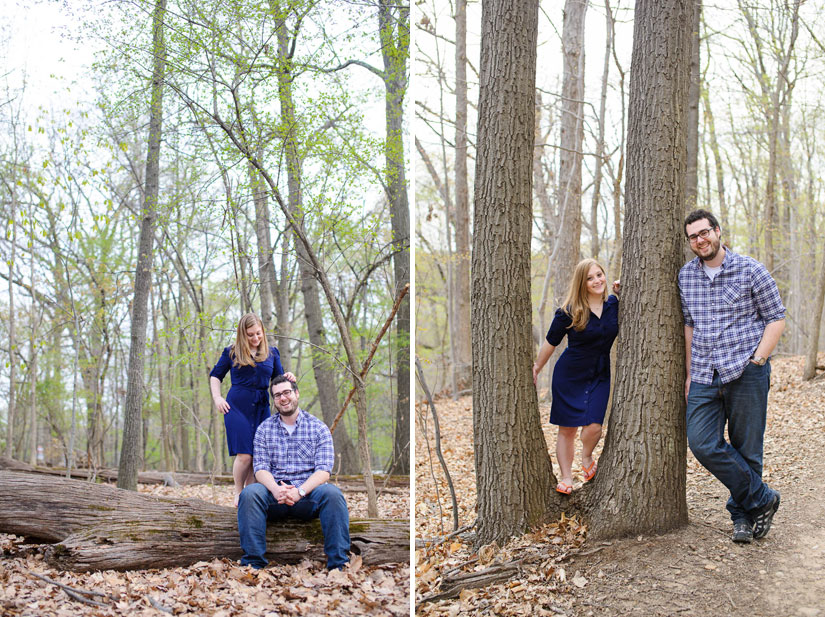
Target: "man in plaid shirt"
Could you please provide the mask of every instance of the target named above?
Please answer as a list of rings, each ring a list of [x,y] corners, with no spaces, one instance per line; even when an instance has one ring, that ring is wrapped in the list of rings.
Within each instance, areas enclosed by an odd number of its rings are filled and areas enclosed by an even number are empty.
[[[691,450],[698,461],[730,490],[727,507],[733,523],[732,541],[748,543],[767,534],[780,503],[780,494],[762,481],[763,446],[771,368],[769,359],[784,329],[785,310],[775,282],[763,264],[750,257],[737,254],[721,244],[721,230],[713,213],[698,209],[687,216],[684,228],[691,250],[698,256],[681,268],[678,277],[685,325],[686,361],[687,436]],[[724,440],[724,431],[727,421],[730,444]]]
[[[266,521],[293,517],[305,520],[320,518],[328,569],[342,568],[349,560],[350,539],[349,534],[349,515],[345,499],[339,488],[327,483],[334,463],[333,442],[329,428],[320,420],[298,407],[298,386],[280,374],[271,380],[270,387],[275,409],[279,412],[261,423],[256,432],[253,444],[253,464],[257,483],[247,486],[240,495],[238,507],[238,522],[241,545],[244,553],[240,563],[259,569],[266,565]]]

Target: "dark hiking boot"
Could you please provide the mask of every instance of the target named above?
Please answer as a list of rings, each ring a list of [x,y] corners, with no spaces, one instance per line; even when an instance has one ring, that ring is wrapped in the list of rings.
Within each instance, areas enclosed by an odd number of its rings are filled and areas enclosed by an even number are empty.
[[[768,533],[771,527],[773,517],[780,505],[780,492],[774,491],[774,499],[760,511],[754,515],[754,520],[753,537],[757,539],[765,537]]]
[[[753,526],[747,519],[739,519],[733,522],[733,528],[732,541],[739,543],[750,543],[754,537]]]

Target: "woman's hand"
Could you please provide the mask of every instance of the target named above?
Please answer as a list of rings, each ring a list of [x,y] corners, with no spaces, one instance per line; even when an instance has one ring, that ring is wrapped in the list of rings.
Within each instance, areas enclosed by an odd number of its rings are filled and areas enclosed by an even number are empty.
[[[537,385],[537,377],[541,369],[537,365],[535,362],[532,367],[532,370],[534,385]]]
[[[294,383],[297,383],[297,379],[295,375],[291,372],[287,372],[283,373],[284,378],[285,377],[290,381]]]
[[[614,293],[614,294],[618,295],[620,291],[620,280],[617,280],[613,282],[612,289]]]
[[[215,406],[219,412],[225,415],[230,409],[230,407],[226,400],[222,397],[216,397],[212,399]]]

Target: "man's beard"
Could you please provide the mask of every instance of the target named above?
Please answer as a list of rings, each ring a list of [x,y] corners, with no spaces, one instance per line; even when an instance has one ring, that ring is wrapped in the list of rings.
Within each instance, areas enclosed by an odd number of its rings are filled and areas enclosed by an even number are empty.
[[[291,409],[287,411],[286,411],[279,409],[280,416],[289,417],[293,415],[297,412],[298,408],[297,404]]]

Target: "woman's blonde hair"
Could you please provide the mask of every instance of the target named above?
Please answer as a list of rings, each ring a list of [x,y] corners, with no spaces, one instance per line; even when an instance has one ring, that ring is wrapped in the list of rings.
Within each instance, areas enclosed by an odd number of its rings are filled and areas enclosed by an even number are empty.
[[[576,266],[565,298],[562,304],[562,309],[573,319],[570,327],[580,332],[586,328],[591,313],[588,302],[587,277],[589,271],[594,265],[599,267],[606,276],[606,272],[603,266],[593,258],[581,260]],[[606,301],[608,296],[606,283],[602,296],[602,302]]]
[[[260,318],[253,313],[247,313],[241,317],[237,326],[235,342],[230,349],[230,357],[233,361],[234,366],[238,367],[247,366],[255,366],[257,362],[261,362],[266,360],[270,353],[266,331]],[[247,330],[257,325],[260,326],[263,335],[262,340],[257,349],[251,349],[247,339]]]

